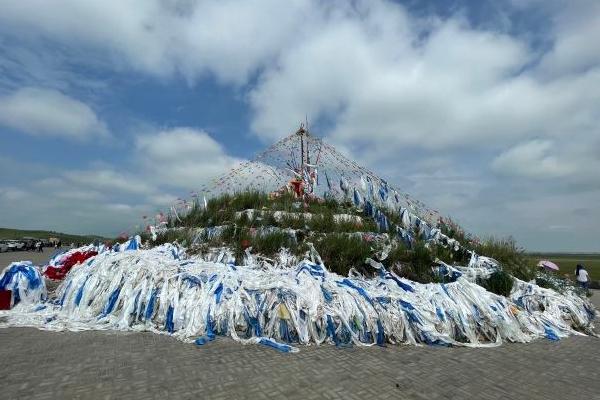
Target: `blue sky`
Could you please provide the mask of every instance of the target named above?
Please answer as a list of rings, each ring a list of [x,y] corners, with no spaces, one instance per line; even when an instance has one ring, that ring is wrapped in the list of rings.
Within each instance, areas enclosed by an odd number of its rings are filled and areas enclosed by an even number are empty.
[[[234,1],[57,1],[31,1],[0,3],[0,226],[52,229],[71,232],[113,235],[136,228],[143,216],[168,208],[169,203],[294,130],[308,113],[313,131],[373,170],[479,235],[511,235],[530,250],[599,251],[600,147],[600,49],[593,38],[600,37],[600,3],[593,1],[520,0],[488,1]]]

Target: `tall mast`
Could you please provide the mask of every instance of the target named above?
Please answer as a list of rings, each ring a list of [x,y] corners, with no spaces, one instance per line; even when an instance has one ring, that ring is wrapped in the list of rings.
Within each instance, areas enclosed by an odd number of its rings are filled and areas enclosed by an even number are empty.
[[[310,160],[309,145],[308,137],[309,137],[308,131],[307,130],[305,134],[307,139],[306,142],[306,159],[307,159],[306,163],[309,164],[310,164]]]
[[[302,125],[301,123],[300,127],[296,133],[300,137],[301,153],[301,172],[303,175],[304,171],[306,159],[304,147],[304,139],[305,131],[303,123]],[[308,149],[308,142],[307,144],[306,143]]]
[[[301,129],[300,133],[301,149],[301,172],[303,175],[305,161],[304,150],[304,136],[302,130],[303,132],[302,126]]]
[[[305,133],[307,138],[306,149],[307,164],[310,164],[309,145],[308,138],[309,134],[308,127],[308,120],[306,115],[305,120],[305,124],[306,128]]]

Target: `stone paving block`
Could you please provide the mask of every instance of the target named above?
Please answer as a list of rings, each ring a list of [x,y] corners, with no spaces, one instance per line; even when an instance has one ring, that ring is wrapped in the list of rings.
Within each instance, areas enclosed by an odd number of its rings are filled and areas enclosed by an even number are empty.
[[[480,349],[398,346],[340,349],[330,345],[301,347],[300,353],[286,354],[261,346],[244,346],[224,337],[201,347],[177,341],[164,335],[126,332],[47,332],[29,328],[0,329],[0,353],[3,360],[10,360],[0,371],[0,398],[13,399],[138,399],[142,398],[215,399],[458,399],[600,399],[600,339],[589,337],[572,337],[556,342],[542,340],[527,344],[508,344],[495,348]]]

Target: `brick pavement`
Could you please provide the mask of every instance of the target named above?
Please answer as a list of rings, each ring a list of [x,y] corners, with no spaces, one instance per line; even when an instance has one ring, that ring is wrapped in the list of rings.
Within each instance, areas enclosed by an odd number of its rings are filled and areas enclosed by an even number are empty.
[[[0,329],[0,352],[3,363],[0,373],[0,399],[51,399],[55,398],[118,399],[154,398],[253,399],[279,398],[296,399],[574,399],[600,399],[600,338],[574,337],[555,342],[543,340],[528,344],[509,344],[489,349],[450,348],[399,346],[339,349],[333,346],[303,347],[298,354],[287,354],[257,345],[244,346],[223,337],[202,347],[179,342],[166,336],[146,333],[110,332],[45,332],[30,328]]]
[[[0,329],[0,356],[2,360],[0,371],[0,399],[112,399],[164,398],[241,399],[289,398],[293,399],[600,399],[600,338],[574,337],[555,342],[543,340],[528,344],[507,344],[493,349],[480,349],[395,346],[367,348],[338,349],[333,346],[303,347],[298,354],[283,354],[271,349],[257,346],[243,346],[223,337],[203,347],[182,343],[166,336],[147,333],[105,332],[46,332],[28,328]],[[600,292],[596,291],[592,299],[600,308]]]

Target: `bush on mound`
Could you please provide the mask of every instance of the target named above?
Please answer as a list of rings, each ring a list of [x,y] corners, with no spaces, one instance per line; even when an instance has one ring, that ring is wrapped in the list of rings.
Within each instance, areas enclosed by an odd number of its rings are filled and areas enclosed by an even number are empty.
[[[514,278],[509,274],[503,271],[496,271],[490,275],[487,279],[480,280],[478,283],[489,291],[502,296],[509,297],[513,287],[514,282]]]
[[[471,255],[465,248],[497,260],[502,267],[501,271],[478,283],[494,293],[508,295],[512,287],[512,277],[527,281],[535,278],[536,268],[512,237],[502,239],[490,237],[480,242],[469,235],[454,222],[440,223],[441,232],[466,245],[458,249],[424,240],[416,230],[409,230],[414,242],[408,244],[399,240],[391,223],[384,231],[380,230],[374,220],[348,201],[339,201],[332,197],[301,202],[290,193],[283,193],[276,197],[257,191],[249,191],[210,198],[205,205],[197,200],[185,215],[170,216],[167,230],[158,237],[154,244],[159,244],[176,241],[190,248],[190,252],[206,250],[211,247],[227,247],[231,249],[237,262],[243,262],[246,248],[251,247],[252,253],[273,259],[283,247],[299,258],[304,256],[309,249],[307,242],[313,243],[326,266],[332,271],[346,276],[352,267],[366,276],[373,275],[376,271],[364,260],[371,258],[380,261],[403,277],[422,283],[438,282],[441,278],[430,269],[439,260],[449,265],[467,265]],[[198,228],[220,228],[220,235],[197,236]],[[401,223],[401,217],[397,212],[391,211],[386,214],[391,222],[397,225]],[[355,218],[361,222],[340,218],[341,214]],[[286,230],[293,232],[292,237]],[[382,257],[385,248],[387,254]]]

